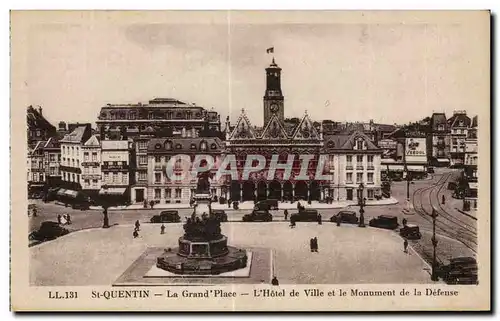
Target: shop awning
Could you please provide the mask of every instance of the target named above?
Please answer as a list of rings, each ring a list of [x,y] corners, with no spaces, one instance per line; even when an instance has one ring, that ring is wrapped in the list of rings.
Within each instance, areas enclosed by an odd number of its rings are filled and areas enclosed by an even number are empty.
[[[437,161],[439,162],[448,163],[451,161],[449,159],[445,158],[438,158]]]
[[[383,170],[387,170],[388,167],[389,171],[402,171],[400,172],[404,171],[404,165],[391,165],[387,166],[382,166],[381,169]]]
[[[412,165],[408,165],[407,167],[408,171],[419,172],[425,172],[425,168],[424,166]]]
[[[123,195],[126,189],[126,187],[122,187],[124,188],[109,188],[105,189],[101,188],[101,189],[99,192],[100,195]]]

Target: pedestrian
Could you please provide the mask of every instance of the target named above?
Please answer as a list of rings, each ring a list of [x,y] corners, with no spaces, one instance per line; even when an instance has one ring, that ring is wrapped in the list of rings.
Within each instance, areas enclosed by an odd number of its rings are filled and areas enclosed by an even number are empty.
[[[301,203],[299,201],[297,204],[297,208],[300,212],[301,207]]]
[[[138,237],[139,235],[138,231],[136,230],[138,229],[134,229],[133,235],[134,239]]]
[[[33,218],[34,217],[38,216],[37,215],[37,209],[35,206],[32,211]]]
[[[336,220],[337,226],[341,227],[339,226],[341,226],[341,221],[342,219],[340,215],[337,215],[337,219]]]
[[[316,236],[314,239],[314,248],[315,252],[318,252],[318,240]]]
[[[445,204],[445,195],[442,195],[442,204]]]
[[[290,226],[291,228],[295,228],[295,217],[292,215],[290,218]]]
[[[231,200],[229,199],[227,200],[228,208],[232,207],[231,206]]]
[[[153,209],[155,203],[152,199],[150,202],[150,208]]]
[[[136,220],[135,224],[135,228],[138,230],[140,230],[140,225],[139,220]]]
[[[402,223],[405,228],[407,225],[407,219],[405,218],[403,218]]]
[[[278,286],[279,284],[279,282],[276,276],[273,276],[273,278],[271,284],[274,286]]]
[[[284,213],[285,220],[287,220],[288,216],[288,210],[286,209],[285,208]]]
[[[406,238],[404,241],[404,253],[408,253],[408,248],[407,250],[408,246],[408,241]]]
[[[310,240],[310,251],[313,252],[314,252],[314,240],[312,237]]]
[[[320,213],[318,213],[317,220],[319,225],[322,225],[322,217]]]
[[[165,226],[166,225],[162,224],[160,230],[161,228],[161,233],[159,234],[165,234]]]
[[[70,225],[71,223],[71,218],[69,212],[66,216],[66,224]]]

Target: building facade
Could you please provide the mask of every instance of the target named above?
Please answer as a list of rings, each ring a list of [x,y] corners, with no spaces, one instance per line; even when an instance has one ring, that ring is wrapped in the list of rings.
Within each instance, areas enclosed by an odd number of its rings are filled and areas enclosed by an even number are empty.
[[[94,199],[97,195],[101,187],[102,176],[101,178],[101,145],[96,135],[92,135],[83,145],[81,148],[83,155],[81,164],[82,170],[81,178],[82,184],[82,189],[85,193],[87,195]]]
[[[469,189],[466,196],[466,200],[471,201],[471,208],[477,208],[478,186],[478,139],[477,135],[478,119],[476,115],[471,121],[471,125],[467,133],[467,137],[465,141],[465,156],[464,173],[469,185]]]
[[[135,188],[135,195],[131,195],[136,203],[141,201],[143,194],[145,200],[157,203],[189,203],[194,195],[198,180],[196,175],[191,175],[191,164],[194,162],[197,155],[210,155],[214,160],[214,165],[211,170],[214,174],[221,161],[221,157],[223,146],[223,142],[217,137],[208,138],[200,137],[181,137],[177,138],[157,138],[149,140],[147,153],[148,161],[147,189],[142,187],[143,192],[138,192],[141,188]],[[213,196],[219,197],[223,194],[220,185],[214,177],[211,181],[211,192]],[[174,175],[180,175],[185,177],[182,179],[172,179]],[[169,165],[172,170],[171,174],[168,173]],[[181,154],[185,158],[176,157]],[[185,160],[189,157],[189,161]]]
[[[133,182],[130,178],[130,160],[132,145],[132,143],[126,140],[103,140],[101,143],[101,167],[102,177],[101,188],[99,192],[100,196],[109,196],[127,202],[130,200],[130,192],[129,185],[133,184]]]
[[[60,169],[61,157],[61,149],[59,139],[57,136],[48,139],[43,148],[44,156],[44,160],[45,178],[47,186],[50,188],[59,186],[61,183],[61,173]]]
[[[82,167],[82,162],[83,156],[82,147],[87,140],[91,137],[91,124],[82,124],[66,135],[60,140],[61,154],[61,162],[60,167],[62,183],[62,187],[70,191],[78,191],[82,189],[81,181]]]
[[[274,60],[266,70],[266,87],[263,101],[264,111],[264,127],[253,126],[243,110],[233,127],[227,119],[226,126],[225,157],[235,157],[238,177],[227,175],[222,179],[221,191],[229,191],[229,198],[234,201],[262,200],[268,198],[289,201],[293,200],[316,201],[328,199],[337,200],[355,200],[357,187],[363,183],[370,198],[380,194],[380,161],[381,151],[363,131],[352,130],[350,134],[335,134],[324,137],[323,123],[313,122],[306,112],[297,122],[290,123],[284,120],[284,97],[280,86],[281,69]],[[266,165],[261,169],[249,172],[247,168],[255,166],[254,160],[247,158],[253,155],[263,156]]]
[[[43,111],[42,107],[36,108],[30,105],[27,109],[27,128],[28,146],[29,150],[33,149],[39,141],[47,141],[50,137],[54,137],[57,132],[56,128],[43,116]]]
[[[41,192],[44,188],[46,181],[46,176],[44,162],[45,159],[44,148],[43,148],[47,141],[37,141],[37,142],[33,149],[29,152],[28,157],[28,175],[27,179],[28,185],[28,194],[37,193]]]
[[[433,113],[430,120],[430,130],[427,137],[427,151],[429,164],[433,166],[448,166],[450,162],[450,131],[449,127],[448,122],[444,113]]]
[[[471,124],[471,119],[467,115],[465,111],[455,111],[452,117],[448,121],[448,125],[450,129],[450,166],[463,166],[465,161],[465,141],[467,137],[467,131]]]
[[[168,98],[156,98],[151,100],[146,104],[108,104],[102,107],[96,123],[101,140],[125,140],[150,133],[157,137],[169,137],[181,135],[183,130],[190,132],[194,129],[198,136],[208,136],[212,132],[220,132],[220,115],[214,111],[209,111],[200,106],[183,102],[176,99]]]

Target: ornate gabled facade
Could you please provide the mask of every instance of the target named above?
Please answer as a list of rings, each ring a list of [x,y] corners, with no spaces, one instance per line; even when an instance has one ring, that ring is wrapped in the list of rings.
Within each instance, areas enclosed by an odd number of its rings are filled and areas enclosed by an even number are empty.
[[[328,199],[337,200],[354,200],[353,192],[362,181],[368,190],[368,197],[372,198],[380,193],[380,161],[381,151],[365,134],[356,131],[350,135],[332,135],[327,139],[323,137],[323,124],[313,122],[307,113],[296,123],[286,122],[284,118],[284,99],[280,85],[281,70],[273,59],[270,67],[266,68],[267,84],[263,103],[264,109],[264,127],[253,127],[243,110],[233,127],[227,118],[226,125],[225,156],[235,155],[238,172],[237,179],[226,177],[223,188],[229,190],[229,197],[234,201],[245,201],[266,199],[316,201]],[[261,170],[258,164],[248,160],[248,156],[261,155],[266,161]],[[248,166],[260,169],[248,172]],[[358,167],[347,170],[353,163]],[[286,164],[292,169],[287,173]]]

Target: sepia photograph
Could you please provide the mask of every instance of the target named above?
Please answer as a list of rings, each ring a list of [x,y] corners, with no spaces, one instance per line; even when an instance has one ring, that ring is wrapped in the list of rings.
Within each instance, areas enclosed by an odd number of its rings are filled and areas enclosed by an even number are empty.
[[[169,310],[188,310],[192,302],[202,302],[194,310],[396,310],[488,310],[490,306],[490,56],[490,13],[486,11],[441,12],[429,11],[376,12],[364,11],[11,11],[12,210],[11,214],[12,302],[13,310],[65,309],[168,309],[155,302],[167,302]],[[283,300],[274,307],[262,300]]]

